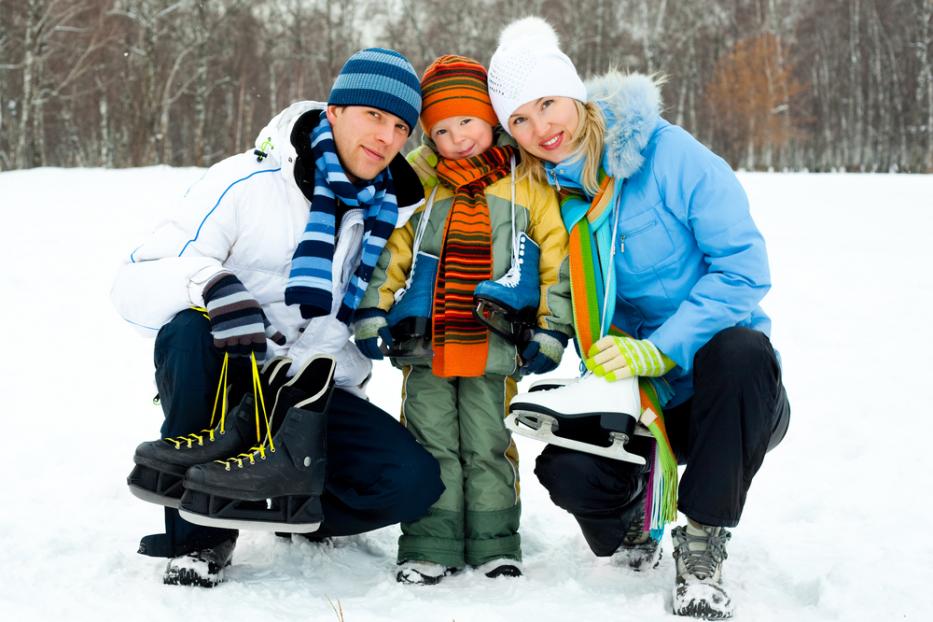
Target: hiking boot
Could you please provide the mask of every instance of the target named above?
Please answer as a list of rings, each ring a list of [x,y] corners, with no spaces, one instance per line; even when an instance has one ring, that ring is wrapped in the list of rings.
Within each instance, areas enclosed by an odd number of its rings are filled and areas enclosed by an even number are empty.
[[[501,577],[514,578],[521,577],[523,573],[522,565],[521,561],[509,558],[499,558],[486,562],[476,567],[477,571],[492,579]]]
[[[163,576],[163,583],[169,585],[175,585],[196,586],[210,588],[222,582],[224,578],[224,569],[231,564],[232,554],[235,547],[236,537],[224,541],[212,547],[188,553],[169,560]]]
[[[434,585],[438,583],[445,577],[456,572],[456,569],[432,562],[409,560],[399,564],[399,568],[396,574],[396,580],[400,583],[412,585]]]
[[[649,532],[644,530],[644,504],[639,501],[639,508],[635,513],[630,522],[626,533],[620,546],[613,554],[610,559],[612,564],[638,572],[653,569],[658,567],[663,552],[660,541],[652,538]]]
[[[730,618],[735,614],[733,604],[722,583],[722,562],[727,558],[726,544],[731,538],[731,533],[721,527],[690,524],[672,529],[673,554],[676,564],[676,580],[673,595],[673,609],[675,614],[707,620],[718,620]]]

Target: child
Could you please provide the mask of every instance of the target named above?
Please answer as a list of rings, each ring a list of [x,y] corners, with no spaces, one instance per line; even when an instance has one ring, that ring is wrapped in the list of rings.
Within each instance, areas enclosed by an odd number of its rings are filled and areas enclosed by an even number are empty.
[[[402,422],[439,462],[446,490],[422,520],[403,524],[399,544],[397,580],[402,583],[433,584],[468,564],[491,578],[521,575],[520,514],[517,450],[502,422],[521,373],[551,371],[557,366],[572,330],[567,269],[567,234],[561,220],[555,194],[544,185],[512,178],[517,152],[513,145],[495,145],[496,137],[503,137],[488,96],[485,69],[473,59],[449,55],[434,60],[421,79],[424,99],[421,118],[426,143],[439,154],[437,188],[426,188],[427,202],[406,225],[390,236],[355,319],[356,344],[365,355],[381,360],[380,338],[384,347],[394,345],[387,321],[398,291],[405,286],[417,254],[417,270],[430,269],[425,253],[437,262],[430,316],[431,346],[426,352],[390,353],[404,374]],[[473,316],[473,291],[479,282],[502,277],[518,259],[513,259],[513,239],[523,231],[540,248],[539,281],[531,290],[541,295],[531,336],[518,347],[486,327]]]

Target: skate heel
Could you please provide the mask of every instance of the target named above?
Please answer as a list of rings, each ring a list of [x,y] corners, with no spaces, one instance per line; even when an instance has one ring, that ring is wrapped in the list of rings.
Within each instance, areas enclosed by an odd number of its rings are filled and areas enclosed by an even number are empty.
[[[131,493],[140,500],[177,509],[180,503],[180,498],[183,492],[183,485],[184,473],[177,473],[161,470],[137,463],[127,478],[127,484]],[[178,470],[186,470],[182,468]]]
[[[599,424],[602,429],[612,432],[624,434],[628,438],[632,437],[635,431],[637,422],[635,417],[626,413],[603,413],[599,415]]]

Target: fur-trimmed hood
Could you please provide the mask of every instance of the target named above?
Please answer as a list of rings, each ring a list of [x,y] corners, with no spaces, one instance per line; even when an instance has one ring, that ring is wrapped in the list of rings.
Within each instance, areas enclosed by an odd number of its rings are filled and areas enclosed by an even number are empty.
[[[605,115],[606,129],[603,164],[608,174],[617,179],[627,178],[639,170],[644,161],[644,151],[660,117],[661,101],[660,82],[643,74],[626,74],[616,71],[611,71],[603,75],[592,78],[585,83],[589,100],[598,104]]]

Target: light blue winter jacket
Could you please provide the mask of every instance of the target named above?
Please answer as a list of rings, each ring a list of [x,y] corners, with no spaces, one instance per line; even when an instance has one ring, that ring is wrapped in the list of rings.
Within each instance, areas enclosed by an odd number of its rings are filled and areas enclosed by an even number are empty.
[[[729,327],[744,326],[770,334],[770,320],[758,304],[771,286],[765,242],[751,217],[746,194],[728,164],[679,127],[660,117],[660,91],[650,78],[640,75],[624,75],[613,72],[587,83],[589,98],[599,104],[608,123],[602,167],[617,180],[614,204],[619,207],[615,246],[613,286],[616,303],[611,323],[637,338],[649,340],[679,365],[666,375],[675,393],[670,405],[680,404],[692,395],[692,369],[695,353],[717,333]],[[567,161],[546,167],[551,185],[580,188],[582,162]],[[607,210],[601,222],[594,223],[594,237],[606,269],[616,210]]]

